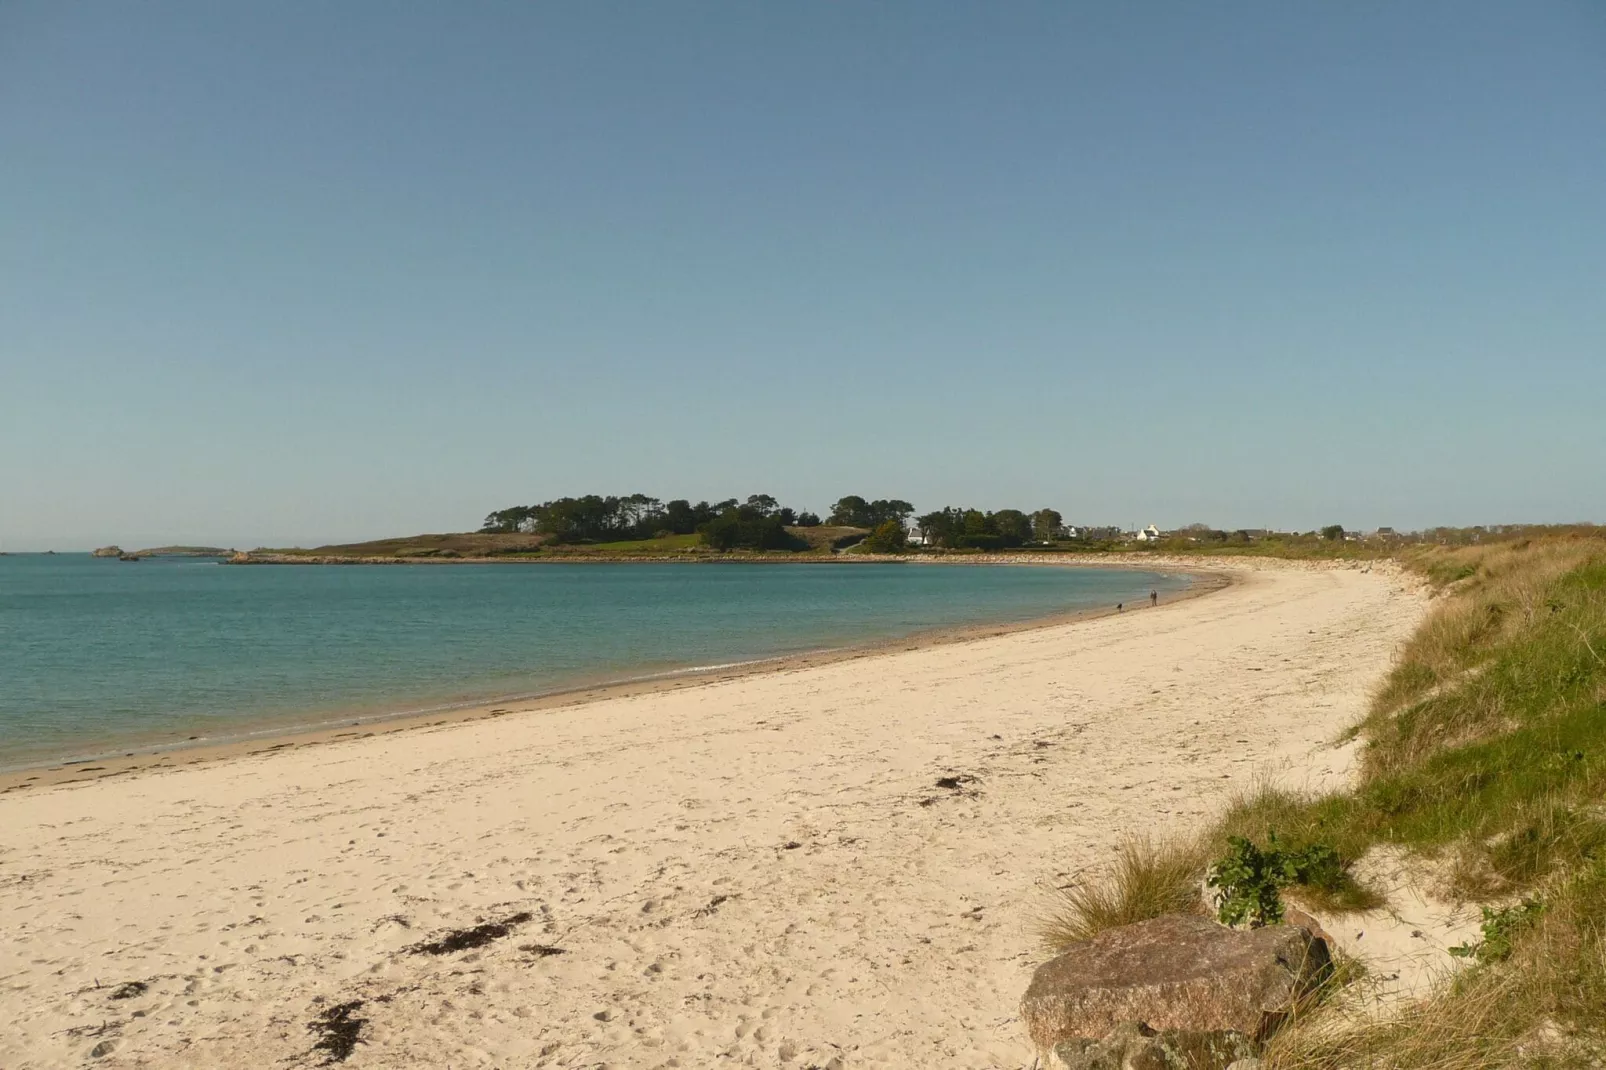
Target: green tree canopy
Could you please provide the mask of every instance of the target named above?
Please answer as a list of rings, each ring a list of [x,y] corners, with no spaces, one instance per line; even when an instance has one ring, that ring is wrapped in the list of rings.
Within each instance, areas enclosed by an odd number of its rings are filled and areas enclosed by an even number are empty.
[[[886,520],[877,526],[868,537],[864,539],[862,545],[872,553],[898,554],[903,553],[907,550],[907,531],[902,520]]]
[[[1019,546],[1033,540],[1033,530],[1030,518],[1020,510],[1012,509],[1004,509],[991,514],[989,518],[993,532],[1003,540],[1005,546]]]
[[[1031,541],[1034,536],[1034,519],[1019,510],[1007,509],[992,513],[955,507],[948,507],[915,518],[925,540],[932,545],[956,549],[964,548],[990,550],[1019,546]],[[1051,510],[1044,510],[1054,516],[1059,516]]]
[[[662,533],[693,534],[711,521],[738,507],[737,499],[692,504],[688,499],[677,499],[664,503],[643,493],[624,496],[589,495],[556,499],[535,505],[509,507],[489,513],[480,530],[486,533],[539,533],[558,543],[581,543],[652,538]],[[782,528],[797,519],[793,509],[781,507],[773,495],[750,495],[744,508],[754,516],[774,519]]]
[[[1035,541],[1045,543],[1053,542],[1060,537],[1064,529],[1063,518],[1059,512],[1050,508],[1042,508],[1033,513],[1031,518],[1032,536]]]
[[[891,519],[901,524],[915,511],[910,503],[898,499],[869,501],[857,495],[849,495],[836,502],[827,521],[831,525],[874,528]]]
[[[766,514],[761,508],[751,505],[733,506],[697,528],[703,543],[712,548],[723,551],[738,549],[763,550],[800,548],[801,541],[787,531],[779,516]]]

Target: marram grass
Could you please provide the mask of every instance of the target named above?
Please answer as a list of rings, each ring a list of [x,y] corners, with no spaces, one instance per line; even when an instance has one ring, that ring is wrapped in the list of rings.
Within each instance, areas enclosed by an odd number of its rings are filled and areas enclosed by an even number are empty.
[[[1313,796],[1262,784],[1234,802],[1217,826],[1190,842],[1127,841],[1107,874],[1067,890],[1039,929],[1053,950],[1108,928],[1175,910],[1198,909],[1200,877],[1232,835],[1295,846],[1325,843],[1350,862],[1383,844],[1438,860],[1454,896],[1499,906],[1528,895],[1546,904],[1536,923],[1513,934],[1511,955],[1452,974],[1428,1000],[1380,1017],[1362,982],[1337,991],[1277,1035],[1266,1054],[1267,1069],[1362,1070],[1481,1070],[1488,1067],[1598,1067],[1606,1064],[1606,538],[1576,535],[1412,552],[1406,559],[1436,590],[1437,605],[1403,649],[1358,732],[1365,742],[1360,777],[1352,790]],[[1379,905],[1374,891],[1353,885],[1331,895],[1298,888],[1298,897],[1333,912]]]

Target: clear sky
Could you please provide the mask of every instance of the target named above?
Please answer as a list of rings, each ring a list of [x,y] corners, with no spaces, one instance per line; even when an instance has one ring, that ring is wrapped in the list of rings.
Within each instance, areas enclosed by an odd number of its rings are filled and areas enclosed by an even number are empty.
[[[1597,1],[1295,4],[919,3],[217,3],[0,1],[0,546],[14,549],[189,541],[275,545],[473,527],[490,509],[587,491],[717,498],[763,491],[816,510],[847,493],[989,508],[1054,506],[1076,523],[1304,527],[1606,519],[1606,5]]]

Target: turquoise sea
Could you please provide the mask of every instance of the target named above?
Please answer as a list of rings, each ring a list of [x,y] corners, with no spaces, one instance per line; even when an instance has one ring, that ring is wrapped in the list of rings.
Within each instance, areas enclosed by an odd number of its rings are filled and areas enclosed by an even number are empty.
[[[939,567],[897,564],[501,564],[426,566],[225,566],[208,559],[162,558],[131,562],[60,554],[0,556],[0,768],[202,741],[527,696],[569,688],[854,645],[958,625],[1014,621],[1144,599],[1151,587],[1168,594],[1188,585],[1185,577],[1138,571],[1014,566]]]

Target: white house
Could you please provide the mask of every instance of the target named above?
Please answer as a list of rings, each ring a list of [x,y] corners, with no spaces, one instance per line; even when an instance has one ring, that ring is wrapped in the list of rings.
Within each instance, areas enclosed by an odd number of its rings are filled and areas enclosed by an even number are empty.
[[[1157,528],[1152,524],[1136,532],[1136,541],[1143,542],[1157,541],[1161,538],[1161,534]]]

